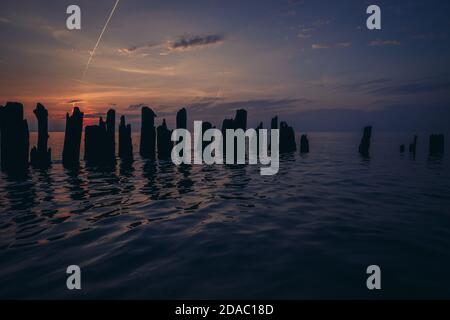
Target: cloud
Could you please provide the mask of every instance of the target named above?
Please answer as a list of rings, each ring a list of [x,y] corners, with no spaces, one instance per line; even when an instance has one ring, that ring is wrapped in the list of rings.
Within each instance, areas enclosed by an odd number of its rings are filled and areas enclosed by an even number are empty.
[[[139,69],[131,68],[121,67],[116,69],[118,71],[129,73],[145,75],[169,76],[174,76],[175,72],[173,67],[166,67],[152,70],[146,69]]]
[[[224,40],[224,36],[219,34],[211,34],[209,35],[196,35],[192,36],[188,35],[184,35],[173,42],[170,47],[171,50],[182,51],[186,51],[198,47],[202,47],[215,44],[221,44]]]
[[[6,24],[12,22],[8,19],[3,17],[0,17],[0,23],[5,23]]]
[[[369,46],[397,46],[401,45],[401,42],[397,40],[387,40],[377,39],[369,42]]]
[[[312,131],[361,131],[364,125],[371,124],[377,132],[384,131],[415,132],[425,131],[448,132],[450,128],[447,120],[450,116],[450,107],[443,105],[392,105],[380,109],[369,111],[350,109],[327,109],[309,110],[296,113],[289,118],[289,124],[305,132]]]
[[[425,77],[423,78],[399,82],[391,78],[379,78],[367,81],[342,85],[338,87],[350,91],[358,91],[376,95],[406,95],[413,94],[430,93],[440,91],[450,91],[450,76],[446,75],[441,75],[439,76]]]
[[[436,33],[430,32],[428,33],[423,33],[414,35],[410,38],[417,40],[440,40],[445,39],[447,38],[447,34],[443,33]]]
[[[288,0],[288,6],[295,6],[300,5],[304,3],[304,0]]]
[[[318,29],[322,27],[330,24],[330,20],[322,18],[321,18],[308,25],[306,25],[300,26],[300,30],[298,34],[297,35],[298,38],[304,39],[308,39],[312,37],[312,33]]]
[[[316,28],[319,27],[326,25],[329,25],[330,24],[330,20],[326,19],[319,19],[315,21],[312,24],[312,26]]]
[[[101,116],[104,120],[105,115],[106,115],[105,113],[97,112],[95,113],[86,113],[84,114],[84,118],[89,119],[99,119]]]
[[[188,51],[192,49],[197,49],[209,46],[223,43],[225,39],[224,35],[218,34],[210,34],[208,35],[185,35],[181,36],[174,40],[169,40],[159,43],[148,43],[139,45],[135,45],[125,48],[120,48],[116,51],[122,55],[137,55],[146,56],[150,54],[156,50],[159,50],[159,55],[164,56],[168,55],[172,52],[181,52]]]
[[[311,38],[311,31],[313,31],[313,29],[311,28],[304,28],[301,30],[300,31],[297,36],[302,39],[307,39]]]
[[[127,55],[135,53],[136,54],[142,53],[143,54],[148,51],[156,48],[161,47],[161,44],[147,43],[145,44],[131,46],[127,48],[119,48],[118,51],[120,54]]]
[[[196,102],[188,105],[189,109],[195,109],[196,112],[202,112],[206,113],[216,109],[221,111],[226,110],[230,110],[245,109],[249,111],[270,111],[276,112],[276,110],[284,110],[284,111],[297,109],[299,105],[304,105],[312,103],[313,101],[308,99],[300,98],[290,99],[292,98],[287,98],[283,99],[259,99],[245,100],[231,101],[223,102],[223,101],[214,99]]]
[[[142,108],[147,106],[147,104],[141,103],[137,104],[134,104],[130,105],[125,109],[129,111],[134,111],[141,110]]]
[[[427,77],[419,79],[398,84],[394,84],[377,88],[370,91],[370,93],[380,95],[404,95],[426,93],[430,93],[440,91],[450,91],[450,78],[447,76],[437,76],[433,77]]]
[[[84,102],[83,101],[82,99],[73,99],[71,100],[66,101],[67,104],[72,104]]]
[[[312,49],[326,49],[341,48],[350,47],[352,43],[348,42],[341,42],[339,43],[332,44],[326,43],[320,43],[312,44]]]
[[[371,91],[380,86],[378,85],[386,85],[384,84],[389,83],[393,80],[390,78],[379,78],[371,80],[358,82],[357,83],[353,83],[341,85],[338,87],[345,90],[354,91]]]

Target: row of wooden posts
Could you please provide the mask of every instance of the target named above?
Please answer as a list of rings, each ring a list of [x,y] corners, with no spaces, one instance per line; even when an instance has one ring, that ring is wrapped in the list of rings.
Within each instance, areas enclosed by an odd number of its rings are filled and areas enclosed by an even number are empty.
[[[29,152],[29,131],[27,121],[24,117],[23,104],[15,102],[8,102],[4,107],[0,106],[1,169],[5,171],[24,171],[30,163],[33,167],[42,168],[48,168],[51,164],[51,150],[48,146],[48,111],[42,104],[38,103],[34,111],[38,124],[38,144]],[[84,159],[86,163],[96,165],[111,164],[116,161],[115,125],[116,114],[112,109],[107,112],[105,121],[100,117],[98,125],[85,126],[84,153]],[[161,125],[155,127],[155,113],[150,107],[142,107],[141,114],[140,154],[143,158],[153,160],[157,158],[163,160],[170,159],[173,143],[171,139],[171,133],[164,118]],[[84,113],[76,106],[71,115],[67,112],[62,162],[65,168],[73,168],[79,166]],[[133,151],[131,125],[126,123],[125,117],[121,115],[119,127],[119,140],[118,155],[122,161],[132,162],[133,158]],[[280,129],[280,153],[296,152],[297,148],[294,129],[285,122],[278,123],[278,117],[274,117],[271,122],[271,129]],[[247,129],[247,110],[237,110],[235,118],[223,120],[222,127],[223,134],[228,129]],[[187,129],[187,110],[183,108],[176,113],[176,129]],[[309,142],[306,135],[301,136],[300,151],[304,153],[309,152]],[[202,132],[214,127],[208,122],[202,122]],[[263,126],[261,122],[256,129],[262,129]],[[226,153],[226,144],[224,140],[224,153]]]
[[[444,134],[431,134],[429,138],[429,156],[442,156],[444,153],[444,147],[445,143]],[[359,150],[360,154],[364,156],[368,156],[370,147],[372,131],[372,127],[368,126],[364,128],[362,139],[359,146]],[[418,137],[419,136],[415,135],[412,143],[410,144],[408,149],[411,154],[415,155],[416,153]],[[400,153],[405,153],[405,146],[403,143],[400,147]]]
[[[4,106],[0,106],[0,142],[1,164],[2,171],[25,171],[29,164],[38,168],[48,168],[51,164],[51,150],[48,146],[48,111],[42,104],[38,103],[34,111],[38,124],[38,143],[29,153],[29,131],[27,121],[24,117],[23,104],[15,102],[9,102]],[[85,126],[84,159],[88,164],[100,165],[116,163],[115,123],[116,115],[114,110],[110,109],[106,116],[106,122],[100,117],[98,125]],[[156,114],[148,107],[142,107],[141,115],[140,155],[145,159],[156,159],[169,160],[173,144],[171,140],[171,133],[164,118],[161,125],[155,127],[155,120]],[[66,125],[62,161],[64,167],[70,168],[78,167],[80,162],[80,152],[84,113],[76,106],[71,114],[66,113]],[[280,129],[280,139],[279,150],[281,154],[295,152],[297,148],[294,129],[285,122],[278,123],[278,117],[274,117],[271,122],[271,129]],[[132,133],[130,124],[126,124],[125,117],[121,115],[119,127],[119,142],[118,155],[122,161],[131,162],[133,158]],[[224,137],[224,154],[226,154],[225,130],[230,129],[247,129],[247,110],[237,110],[234,119],[223,119],[222,130]],[[444,134],[432,134],[429,140],[429,155],[442,155],[444,151]],[[372,127],[368,126],[364,128],[359,150],[361,156],[368,156],[371,142]],[[183,108],[176,113],[176,129],[187,129],[187,110]],[[309,153],[309,141],[307,135],[302,135],[300,141],[300,152]],[[415,154],[417,141],[416,135],[413,142],[409,147],[409,151]],[[208,122],[202,122],[202,132],[214,127]],[[405,152],[405,145],[400,145],[400,152]],[[264,124],[260,123],[256,129],[262,129]]]

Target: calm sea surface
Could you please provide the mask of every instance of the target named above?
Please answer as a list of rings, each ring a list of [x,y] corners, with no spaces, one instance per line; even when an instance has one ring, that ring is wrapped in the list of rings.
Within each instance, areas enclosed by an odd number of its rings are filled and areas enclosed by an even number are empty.
[[[311,153],[290,155],[281,160],[279,173],[274,176],[259,176],[259,166],[176,166],[170,163],[146,163],[136,154],[133,167],[122,167],[119,162],[115,168],[99,170],[82,166],[78,173],[64,170],[61,164],[63,133],[52,133],[50,143],[53,149],[54,165],[49,171],[31,170],[25,180],[15,180],[0,172],[0,298],[148,298],[154,299],[201,298],[450,298],[450,148],[443,158],[427,159],[428,140],[421,134],[416,158],[399,154],[398,145],[412,141],[412,134],[374,134],[370,159],[363,159],[356,153],[361,133],[310,133]],[[366,289],[366,267],[372,264],[380,265],[382,273],[382,291],[370,292]],[[75,292],[66,290],[66,267],[73,264],[82,268],[82,290]],[[134,135],[135,153],[140,138]],[[33,133],[31,146],[37,138]]]

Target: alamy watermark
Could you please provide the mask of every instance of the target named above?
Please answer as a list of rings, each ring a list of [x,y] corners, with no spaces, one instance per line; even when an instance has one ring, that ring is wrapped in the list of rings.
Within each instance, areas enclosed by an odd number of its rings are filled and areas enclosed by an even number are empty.
[[[173,147],[171,155],[172,162],[178,165],[183,164],[247,164],[255,165],[259,163],[264,166],[260,168],[260,175],[274,175],[278,173],[279,169],[279,129],[270,129],[270,144],[269,142],[267,129],[259,129],[258,132],[254,129],[248,129],[245,131],[241,129],[227,129],[225,133],[225,143],[222,131],[218,129],[208,129],[202,135],[202,121],[194,121],[194,139],[189,131],[185,129],[177,129],[172,132],[171,141],[178,143]],[[223,148],[225,144],[225,155]],[[210,143],[205,146],[204,143]]]

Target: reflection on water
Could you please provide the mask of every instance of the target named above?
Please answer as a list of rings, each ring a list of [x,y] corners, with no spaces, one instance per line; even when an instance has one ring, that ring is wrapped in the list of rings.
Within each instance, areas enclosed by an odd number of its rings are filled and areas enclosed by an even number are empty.
[[[63,169],[60,158],[63,134],[52,133],[50,143],[57,159],[48,171],[31,170],[23,177],[0,176],[0,297],[7,298],[316,298],[372,297],[365,287],[365,268],[372,263],[382,267],[384,288],[381,297],[450,297],[446,273],[450,266],[450,216],[450,174],[448,158],[426,158],[426,143],[419,141],[416,157],[398,153],[398,145],[411,135],[382,134],[375,136],[370,158],[361,158],[356,150],[360,134],[310,133],[311,153],[306,155],[294,154],[282,156],[278,175],[261,177],[258,166],[239,165],[214,166],[174,165],[170,162],[155,163],[141,160],[137,154],[134,163],[100,168],[82,166],[75,171]],[[76,263],[83,269],[83,291],[75,293],[65,290],[65,267]]]

